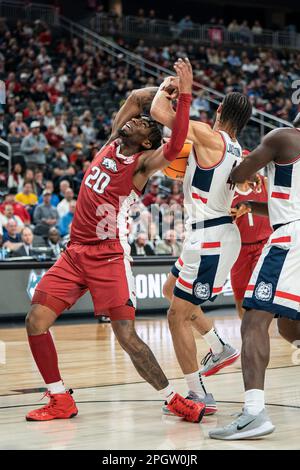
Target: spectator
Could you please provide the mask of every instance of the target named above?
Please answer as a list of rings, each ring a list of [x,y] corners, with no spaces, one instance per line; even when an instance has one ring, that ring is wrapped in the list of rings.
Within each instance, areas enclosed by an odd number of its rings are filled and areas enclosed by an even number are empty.
[[[17,194],[15,198],[16,201],[22,204],[26,207],[27,210],[31,208],[31,206],[35,206],[38,202],[38,200],[37,196],[33,191],[32,183],[28,182],[25,182],[23,187],[23,191]]]
[[[64,122],[63,123],[62,115],[60,114],[58,115],[57,115],[55,119],[56,123],[54,129],[54,133],[60,137],[64,140],[67,136],[67,128]]]
[[[0,213],[0,224],[3,228],[7,230],[7,227],[10,221],[14,221],[16,224],[16,230],[19,234],[24,226],[24,224],[20,218],[20,217],[14,214],[13,206],[9,204],[7,204],[4,209],[4,213]]]
[[[16,221],[11,219],[12,220],[9,220],[7,224],[6,229],[3,233],[3,247],[9,249],[7,250],[14,251],[21,247],[21,237],[19,232],[18,231],[18,226]]]
[[[75,200],[74,199],[74,192],[72,188],[68,187],[65,191],[64,193],[64,197],[57,206],[57,210],[60,218],[64,217],[69,211],[71,201]]]
[[[40,132],[40,125],[39,121],[33,121],[30,126],[31,133],[23,138],[21,145],[21,150],[25,156],[25,160],[27,164],[36,165],[45,165],[46,161],[46,151],[48,147],[48,143],[46,138],[43,133]]]
[[[21,245],[18,249],[14,251],[14,256],[22,257],[28,257],[33,255],[34,253],[34,247],[37,247],[45,245],[40,243],[42,242],[37,240],[38,237],[35,237],[32,231],[29,227],[24,227],[21,232],[21,240],[22,244]]]
[[[156,203],[157,201],[157,197],[159,190],[159,184],[155,181],[150,183],[150,191],[143,197],[143,201],[142,201],[145,206],[148,207],[151,205]]]
[[[156,249],[156,254],[161,255],[167,255],[179,257],[182,250],[182,243],[179,241],[177,239],[175,230],[168,230],[165,235],[165,238],[157,244]]]
[[[186,15],[185,17],[181,19],[178,23],[178,28],[181,34],[188,30],[193,28],[193,23],[191,19],[190,15]]]
[[[51,227],[48,232],[48,236],[44,238],[46,246],[52,249],[54,257],[58,258],[60,254],[63,250],[64,249],[64,245],[61,239],[58,229],[55,227]]]
[[[59,224],[59,231],[62,237],[66,236],[69,232],[69,228],[74,216],[75,211],[76,207],[76,202],[77,201],[73,200],[69,203],[69,211],[60,219]]]
[[[14,137],[17,138],[21,138],[26,137],[24,136],[28,134],[28,128],[26,124],[23,120],[23,116],[21,112],[17,112],[15,115],[15,120],[10,123],[9,128],[9,135]]]
[[[0,105],[0,138],[6,139],[7,135],[7,128],[5,124],[5,115],[4,110],[3,110]],[[0,104],[1,106],[1,102]]]
[[[56,208],[60,200],[57,194],[54,193],[54,185],[52,181],[51,180],[47,180],[45,184],[45,188],[43,192],[40,196],[38,200],[38,205],[43,204],[44,200],[43,194],[45,190],[51,193],[50,204],[52,206]]]
[[[35,186],[38,198],[40,196],[45,188],[45,183],[43,171],[39,169],[37,169],[34,174],[34,178]]]
[[[131,248],[131,256],[150,256],[155,254],[154,251],[150,245],[148,241],[146,233],[140,232],[137,236],[136,240],[134,242],[130,244]]]
[[[51,202],[51,198],[52,192],[46,189],[43,192],[43,203],[37,206],[34,212],[34,222],[36,225],[34,232],[37,235],[45,236],[48,232],[51,227],[55,226],[58,222],[58,216],[57,209],[51,205],[50,200]]]
[[[22,165],[19,163],[15,163],[12,171],[8,178],[8,181],[7,186],[9,189],[14,188],[19,192],[21,192],[23,188],[24,180],[24,179],[22,175],[23,171]]]
[[[8,194],[6,194],[4,198],[4,202],[0,205],[0,213],[4,214],[6,205],[12,205],[14,215],[18,216],[22,221],[25,225],[31,224],[30,223],[30,216],[28,212],[24,206],[15,201],[15,197],[16,195],[13,189],[11,189]]]
[[[252,33],[255,35],[261,35],[263,33],[263,29],[259,21],[257,19],[254,23],[254,24],[252,28]]]

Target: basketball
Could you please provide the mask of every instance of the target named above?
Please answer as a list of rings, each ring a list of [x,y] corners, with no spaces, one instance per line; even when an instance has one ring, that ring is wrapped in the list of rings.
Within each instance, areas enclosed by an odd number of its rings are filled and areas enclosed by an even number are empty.
[[[186,140],[184,145],[181,151],[174,161],[171,162],[170,165],[163,170],[164,175],[174,180],[183,179],[186,169],[187,161],[192,148],[192,142],[188,140]]]

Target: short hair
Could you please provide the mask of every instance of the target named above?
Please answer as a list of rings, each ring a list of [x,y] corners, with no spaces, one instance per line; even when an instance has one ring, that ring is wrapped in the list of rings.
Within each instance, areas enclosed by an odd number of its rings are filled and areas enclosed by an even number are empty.
[[[250,118],[252,114],[252,106],[250,101],[248,97],[242,93],[236,92],[231,92],[226,95],[222,103],[222,107],[220,119],[220,123],[229,123],[236,132],[236,133],[240,133],[246,125]]]
[[[146,115],[142,115],[141,118],[147,121],[149,125],[150,130],[149,135],[149,139],[152,145],[151,149],[156,149],[160,147],[161,146],[162,138],[162,127],[158,122],[154,120],[150,117]]]

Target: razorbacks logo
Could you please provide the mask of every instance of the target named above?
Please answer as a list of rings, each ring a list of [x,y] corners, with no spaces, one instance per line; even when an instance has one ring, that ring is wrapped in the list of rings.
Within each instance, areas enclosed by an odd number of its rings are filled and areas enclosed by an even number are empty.
[[[109,170],[113,172],[117,172],[118,171],[116,162],[114,160],[107,157],[105,157],[102,162],[102,165]]]
[[[265,302],[270,301],[272,297],[273,287],[271,283],[266,283],[262,281],[258,284],[258,285],[255,291],[255,296],[258,300],[265,301]]]
[[[202,300],[208,300],[210,297],[210,287],[208,283],[204,284],[200,283],[202,282],[197,282],[194,286],[194,296]]]

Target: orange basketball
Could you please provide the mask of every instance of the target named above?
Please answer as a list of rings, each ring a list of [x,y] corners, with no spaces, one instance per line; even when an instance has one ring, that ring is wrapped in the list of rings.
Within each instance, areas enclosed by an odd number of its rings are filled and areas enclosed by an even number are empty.
[[[171,162],[169,166],[164,169],[163,172],[166,176],[174,180],[183,179],[183,178],[185,174],[187,163],[188,158],[192,148],[192,142],[188,140],[186,140],[184,145],[181,151],[174,161]]]

